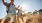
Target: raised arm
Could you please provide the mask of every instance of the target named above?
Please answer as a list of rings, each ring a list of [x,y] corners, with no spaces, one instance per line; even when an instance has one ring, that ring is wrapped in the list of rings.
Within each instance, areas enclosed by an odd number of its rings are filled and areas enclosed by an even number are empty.
[[[24,13],[25,11],[26,10],[22,11],[24,10],[20,10]]]
[[[20,4],[17,8],[16,6],[16,10],[20,10],[18,9],[20,6]]]
[[[3,0],[2,1],[5,6],[6,2]]]
[[[9,6],[11,4],[9,3],[8,3],[3,0],[2,1],[5,6]]]

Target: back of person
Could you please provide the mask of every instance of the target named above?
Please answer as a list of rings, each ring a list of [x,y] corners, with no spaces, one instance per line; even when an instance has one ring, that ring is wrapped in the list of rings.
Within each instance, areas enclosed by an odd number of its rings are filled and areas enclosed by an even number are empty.
[[[18,16],[22,16],[22,10],[18,10]]]

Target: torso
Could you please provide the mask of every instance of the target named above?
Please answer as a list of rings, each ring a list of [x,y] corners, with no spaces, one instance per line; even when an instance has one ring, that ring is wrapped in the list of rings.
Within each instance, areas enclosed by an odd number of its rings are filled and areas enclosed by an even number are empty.
[[[21,16],[22,15],[22,11],[20,10],[18,10],[18,15]]]
[[[9,10],[8,14],[9,13],[16,14],[16,9],[14,8],[16,8],[14,4],[12,5],[11,3]]]

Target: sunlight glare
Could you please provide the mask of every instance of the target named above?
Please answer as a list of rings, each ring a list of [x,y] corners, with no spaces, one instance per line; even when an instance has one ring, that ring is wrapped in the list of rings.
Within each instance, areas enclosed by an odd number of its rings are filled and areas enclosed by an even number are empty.
[[[22,7],[22,10],[26,12],[27,12],[28,8],[29,9],[28,5],[24,3],[23,5],[23,3],[19,5],[21,6],[19,7]]]

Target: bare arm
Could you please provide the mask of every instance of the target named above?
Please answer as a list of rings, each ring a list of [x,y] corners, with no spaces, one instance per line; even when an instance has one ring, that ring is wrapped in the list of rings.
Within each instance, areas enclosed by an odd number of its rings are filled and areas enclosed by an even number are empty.
[[[9,6],[11,4],[9,3],[8,3],[3,0],[2,1],[5,6]]]
[[[3,0],[2,1],[5,6],[6,2],[3,2],[5,1]]]
[[[19,6],[15,8],[17,9],[15,10],[20,10],[17,8],[21,7]]]
[[[25,11],[26,10],[22,11],[24,10],[20,10],[24,13]]]

